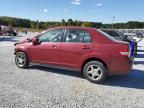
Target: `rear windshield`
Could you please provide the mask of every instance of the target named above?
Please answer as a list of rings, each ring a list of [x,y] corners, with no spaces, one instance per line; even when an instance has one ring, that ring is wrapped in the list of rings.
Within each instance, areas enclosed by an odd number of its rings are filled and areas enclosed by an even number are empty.
[[[101,30],[104,32],[113,37],[120,37],[120,36],[117,32],[109,30]]]
[[[115,41],[115,38],[106,33],[101,30],[96,30],[106,36],[108,39]]]

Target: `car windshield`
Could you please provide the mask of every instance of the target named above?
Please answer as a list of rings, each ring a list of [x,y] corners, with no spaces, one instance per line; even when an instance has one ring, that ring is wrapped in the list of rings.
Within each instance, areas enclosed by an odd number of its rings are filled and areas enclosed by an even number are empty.
[[[60,42],[61,40],[61,36],[63,33],[63,29],[54,29],[56,30],[51,30],[43,32],[41,32],[43,33],[38,36],[36,37],[38,37],[40,42]]]

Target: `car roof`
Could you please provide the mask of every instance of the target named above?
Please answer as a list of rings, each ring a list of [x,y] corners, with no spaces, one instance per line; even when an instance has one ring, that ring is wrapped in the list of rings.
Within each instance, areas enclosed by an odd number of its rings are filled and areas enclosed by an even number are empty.
[[[79,29],[92,30],[96,30],[96,28],[89,27],[85,27],[75,26],[63,26],[59,27],[56,27],[47,29],[46,31],[56,29]]]

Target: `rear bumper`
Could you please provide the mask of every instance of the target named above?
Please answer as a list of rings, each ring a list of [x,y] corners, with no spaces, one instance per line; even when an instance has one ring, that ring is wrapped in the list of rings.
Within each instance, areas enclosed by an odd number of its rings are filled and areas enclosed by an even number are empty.
[[[116,59],[118,60],[112,60],[111,67],[110,75],[126,75],[130,73],[133,68],[134,59],[133,58],[125,57],[121,57],[121,58]]]

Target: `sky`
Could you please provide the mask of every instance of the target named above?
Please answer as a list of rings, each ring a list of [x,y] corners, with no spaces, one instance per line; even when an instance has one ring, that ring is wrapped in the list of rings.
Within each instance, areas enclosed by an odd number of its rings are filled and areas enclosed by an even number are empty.
[[[0,16],[9,16],[13,17],[24,18],[32,20],[47,21],[60,21],[63,19],[67,20],[67,19],[71,18],[74,20],[78,19],[77,20],[94,22],[111,23],[114,21],[115,23],[131,21],[144,21],[144,0],[0,0]]]

